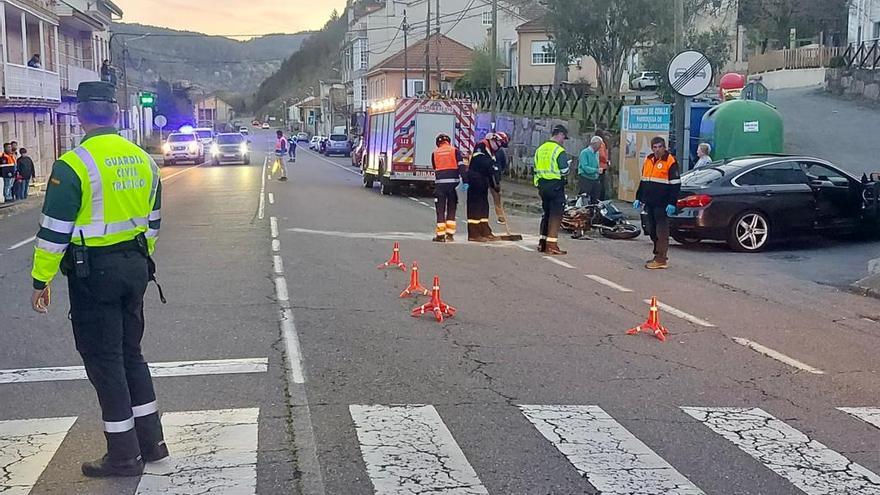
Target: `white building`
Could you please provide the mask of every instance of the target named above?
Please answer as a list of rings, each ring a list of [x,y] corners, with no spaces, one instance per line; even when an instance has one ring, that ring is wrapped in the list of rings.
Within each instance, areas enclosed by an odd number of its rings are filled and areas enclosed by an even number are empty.
[[[880,40],[880,0],[853,0],[850,2],[848,23],[848,42],[851,43]]]

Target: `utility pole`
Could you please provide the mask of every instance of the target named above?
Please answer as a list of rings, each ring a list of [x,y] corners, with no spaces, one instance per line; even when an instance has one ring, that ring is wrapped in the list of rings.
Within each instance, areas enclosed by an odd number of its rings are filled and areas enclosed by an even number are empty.
[[[684,137],[686,106],[686,102],[685,97],[676,93],[674,101],[674,133],[676,145],[676,158],[680,164],[685,158],[689,148],[689,143],[684,143]],[[674,51],[676,55],[684,50],[684,36],[685,28],[684,5],[684,0],[674,0]]]
[[[435,14],[436,26],[435,34],[438,42],[438,46],[436,51],[435,58],[436,72],[438,80],[438,88],[437,86],[438,93],[441,89],[441,78],[440,53],[441,49],[440,42],[441,44],[440,34],[441,33],[440,26],[440,0],[436,0],[436,10]]]
[[[408,33],[409,27],[407,19],[407,13],[404,8],[403,15],[403,22],[402,27],[404,38],[404,97],[407,98],[409,97],[409,89],[408,66]]]
[[[424,86],[424,90],[426,94],[430,92],[430,43],[431,31],[430,27],[431,23],[431,2],[429,0],[426,2],[427,6],[426,33],[425,44],[425,55]]]
[[[492,0],[492,16],[491,39],[491,68],[490,89],[491,123],[491,127],[494,132],[495,125],[497,114],[496,94],[497,76],[497,57],[498,53],[497,46],[497,16],[498,0]]]

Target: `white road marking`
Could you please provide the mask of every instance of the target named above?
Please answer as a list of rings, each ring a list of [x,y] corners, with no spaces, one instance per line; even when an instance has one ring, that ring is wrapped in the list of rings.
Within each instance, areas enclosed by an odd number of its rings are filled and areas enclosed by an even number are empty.
[[[255,494],[258,439],[258,424],[259,408],[195,411],[164,413],[162,417],[165,438],[172,455],[162,461],[147,464],[136,491],[137,495],[155,495],[172,493],[181,495],[211,493],[226,494]]]
[[[436,207],[423,201],[419,200],[418,203],[419,204],[428,208],[434,209]]]
[[[272,242],[272,251],[274,252],[278,252],[280,251],[280,247],[281,245],[279,240],[277,239],[273,239]]]
[[[353,239],[394,240],[409,240],[430,241],[436,236],[432,233],[412,232],[349,232],[317,230],[301,228],[288,228],[287,231],[291,232],[311,234]],[[470,243],[460,238],[453,244],[474,246],[486,248],[508,248],[516,245],[515,243],[507,242],[475,243]]]
[[[633,292],[632,290],[625,287],[614,282],[597,275],[591,274],[587,274],[586,277],[596,282],[621,292],[628,293]]]
[[[270,192],[268,194],[268,200],[270,205],[273,204],[274,204],[274,194]]]
[[[36,236],[35,235],[14,244],[7,249],[9,250],[14,250],[26,245],[36,240]]]
[[[811,439],[801,432],[759,408],[722,408],[682,407],[683,411],[698,420],[779,475],[786,479],[803,492],[809,495],[849,494],[880,495],[880,477],[819,442]]]
[[[201,361],[157,362],[149,364],[151,374],[154,378],[165,377],[259,373],[267,372],[267,358],[242,358],[240,359],[207,360]],[[0,370],[0,384],[82,380],[88,379],[82,366],[30,368]]]
[[[880,429],[880,408],[876,407],[840,407],[839,410],[847,413]]]
[[[271,235],[274,239],[278,237],[278,226],[276,217],[272,216],[271,218],[270,216],[270,231]]]
[[[434,407],[430,405],[407,405],[393,406],[371,405],[350,405],[350,412],[354,422],[363,458],[376,495],[441,493],[458,494],[489,494],[483,485]]]
[[[295,383],[300,384],[305,383],[305,378],[301,348],[293,317],[292,309],[288,308],[281,309],[281,324],[282,336],[285,346],[287,362],[291,380]]]
[[[409,197],[407,198],[417,203],[419,203],[422,201],[415,197]]]
[[[752,349],[761,354],[798,369],[814,374],[824,374],[824,371],[820,370],[788,356],[758,343],[744,338],[736,337],[732,337],[733,341],[739,344]]]
[[[265,215],[265,202],[266,176],[265,172],[268,161],[268,156],[264,158],[264,163],[263,168],[261,172],[262,177],[261,182],[261,186],[259,194],[258,219],[262,220]]]
[[[28,495],[62,443],[69,430],[76,420],[76,417],[58,417],[51,418],[0,421],[0,493],[7,495]]]
[[[284,302],[289,301],[289,297],[288,292],[286,280],[284,276],[280,276],[274,278],[276,292],[276,296],[278,301],[282,301]]]
[[[165,185],[171,182],[170,180],[185,173],[200,167],[203,165],[199,164],[174,173],[166,177],[161,177],[161,182]]]
[[[568,263],[558,259],[551,256],[543,256],[544,259],[551,262],[563,267],[570,269],[576,268],[572,265]]]
[[[277,275],[283,275],[284,272],[282,259],[280,255],[273,255],[273,261],[274,273]]]
[[[350,166],[346,167],[330,160],[321,155],[310,150],[307,151],[319,159],[339,168],[347,172],[360,176],[363,176],[359,169],[355,169]]]
[[[603,494],[617,495],[674,493],[680,495],[700,495],[702,491],[598,406],[580,405],[520,405],[522,412],[541,434],[557,448],[590,484]]]
[[[534,251],[534,248],[528,246],[523,244],[516,244],[516,246],[525,251],[530,252]]]
[[[709,322],[669,305],[658,301],[658,307],[664,311],[672,315],[703,327],[715,327],[715,325]],[[643,302],[650,304],[651,300],[646,298]]]

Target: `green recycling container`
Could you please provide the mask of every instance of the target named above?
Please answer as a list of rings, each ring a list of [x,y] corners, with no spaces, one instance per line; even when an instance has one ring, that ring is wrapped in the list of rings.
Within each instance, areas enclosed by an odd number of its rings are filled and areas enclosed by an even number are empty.
[[[731,100],[711,108],[703,117],[700,126],[700,141],[709,143],[713,149],[711,155],[714,160],[722,160],[754,154],[771,153],[784,153],[783,120],[778,111],[770,105],[759,101],[743,100]]]

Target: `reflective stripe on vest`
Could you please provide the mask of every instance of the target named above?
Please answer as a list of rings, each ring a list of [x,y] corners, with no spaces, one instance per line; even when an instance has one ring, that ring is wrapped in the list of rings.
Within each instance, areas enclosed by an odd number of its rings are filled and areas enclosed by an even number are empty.
[[[641,180],[647,182],[651,182],[665,184],[680,184],[680,179],[669,180],[669,172],[672,166],[676,162],[675,158],[672,154],[668,154],[666,158],[662,160],[656,160],[655,156],[652,154],[647,156],[643,165]]]
[[[558,157],[566,150],[560,145],[552,141],[547,141],[538,148],[535,153],[534,176],[534,185],[537,186],[540,180],[560,180],[562,177],[558,164]]]
[[[446,170],[458,170],[458,162],[456,158],[456,150],[451,144],[445,144],[434,150],[433,155],[435,170],[439,171]]]
[[[111,245],[133,239],[138,233],[147,233],[159,182],[158,167],[149,155],[134,144],[115,134],[108,134],[94,137],[61,157],[79,177],[82,190],[82,205],[75,221],[71,243],[82,244],[81,235],[88,245],[97,247]]]

